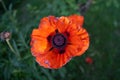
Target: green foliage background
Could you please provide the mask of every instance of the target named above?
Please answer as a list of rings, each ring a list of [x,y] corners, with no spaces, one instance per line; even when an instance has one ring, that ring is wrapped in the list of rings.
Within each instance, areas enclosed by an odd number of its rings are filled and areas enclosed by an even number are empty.
[[[52,15],[57,16],[61,16],[65,15],[65,16],[73,14],[79,14],[79,10],[78,12],[79,7],[78,5],[84,2],[86,2],[86,0],[10,0],[12,1],[6,0],[0,0],[0,32],[6,31],[10,31],[12,34],[12,38],[11,36],[10,42],[14,49],[15,49],[16,53],[13,53],[10,49],[6,42],[1,40],[0,43],[0,80],[120,80],[119,75],[120,77],[120,23],[120,1],[118,0],[93,0],[92,4],[89,9],[86,13],[85,16],[85,20],[84,27],[86,28],[90,35],[90,46],[83,56],[73,58],[69,63],[60,69],[56,70],[44,69],[46,68],[41,67],[36,63],[35,58],[31,55],[29,42],[30,44],[30,35],[33,29],[38,27],[39,22],[42,17]],[[86,57],[91,57],[93,60],[93,64],[88,64],[84,61]],[[6,9],[2,7],[4,2]]]

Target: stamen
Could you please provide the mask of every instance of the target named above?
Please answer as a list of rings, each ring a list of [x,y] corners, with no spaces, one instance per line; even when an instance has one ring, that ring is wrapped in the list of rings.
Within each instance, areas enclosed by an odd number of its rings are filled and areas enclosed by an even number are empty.
[[[50,51],[54,49],[54,47],[52,47],[48,50]]]
[[[73,44],[69,42],[66,44],[71,45]]]
[[[57,28],[55,31],[57,34],[59,32]]]
[[[51,37],[51,36],[50,34],[47,38],[47,39],[50,43]]]
[[[68,36],[70,36],[70,33],[66,32],[64,33]]]
[[[63,49],[58,52],[61,54],[62,54],[66,51]]]

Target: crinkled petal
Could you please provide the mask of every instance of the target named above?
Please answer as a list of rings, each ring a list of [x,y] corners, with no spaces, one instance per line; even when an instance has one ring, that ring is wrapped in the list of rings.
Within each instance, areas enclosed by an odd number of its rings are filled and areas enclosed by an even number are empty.
[[[58,51],[53,50],[55,51],[50,51],[45,54],[41,55],[36,57],[36,61],[42,66],[46,68],[52,68],[56,69],[60,68],[66,64],[71,58],[72,57],[67,56],[65,52],[65,54],[63,54],[58,53]]]
[[[69,22],[70,22],[68,18],[63,16],[59,18],[58,19],[57,24],[56,25],[58,29],[59,32],[61,33],[65,32],[68,27]]]
[[[43,54],[45,50],[46,50],[48,46],[47,47],[48,44],[46,40],[47,39],[41,39],[43,40],[38,39],[40,40],[34,39],[33,38],[31,45],[31,51],[34,56],[36,56],[40,54]]]
[[[39,29],[34,29],[31,35],[31,39],[32,37],[31,41],[30,46],[31,44],[31,51],[34,56],[36,56],[40,54],[44,54],[42,53],[47,49],[48,45],[48,43],[47,39],[43,36],[42,35]],[[43,32],[43,34],[44,34],[44,33]]]
[[[84,28],[79,29],[81,30],[73,31],[74,32],[70,31],[72,32],[70,33],[74,35],[70,35],[69,39],[69,43],[70,43],[66,48],[67,51],[73,56],[80,56],[81,55],[88,49],[89,45],[89,36],[87,32]]]
[[[60,67],[60,63],[59,58],[60,60],[59,54],[53,53],[51,50],[49,53],[48,51],[45,55],[41,55],[36,57],[36,61],[42,66],[46,68],[54,68],[55,69]]]
[[[78,48],[79,52],[78,55],[81,55],[82,54],[88,49],[89,45],[89,36],[87,32],[83,27],[80,31],[79,29],[78,35],[81,40],[82,44],[80,51]]]
[[[48,36],[56,30],[56,25],[57,19],[53,16],[48,16],[50,17],[46,17],[42,19],[41,20],[39,25],[39,29],[42,35],[43,32],[44,33],[43,36]]]
[[[76,24],[76,27],[82,27],[84,21],[84,17],[79,15],[73,14],[75,15],[72,15],[68,17],[73,24]]]

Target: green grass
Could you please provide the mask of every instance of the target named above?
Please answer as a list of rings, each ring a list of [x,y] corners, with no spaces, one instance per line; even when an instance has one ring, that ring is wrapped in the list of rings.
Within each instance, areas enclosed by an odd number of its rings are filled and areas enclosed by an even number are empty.
[[[52,15],[56,16],[60,16],[65,15],[65,16],[73,14],[78,14],[78,4],[81,2],[86,2],[83,0],[36,0],[32,1],[28,0],[22,1],[18,0],[18,2],[13,0],[13,3],[8,6],[7,7],[7,11],[4,11],[3,7],[1,4],[0,9],[3,11],[0,15],[0,32],[6,31],[10,31],[12,35],[10,41],[10,43],[14,49],[16,53],[14,54],[9,47],[6,42],[1,40],[0,43],[0,80],[119,80],[120,68],[120,50],[119,52],[120,46],[120,17],[119,13],[120,5],[120,1],[118,0],[93,0],[93,2],[89,9],[86,13],[85,16],[85,20],[84,27],[86,28],[90,35],[90,46],[83,56],[73,58],[70,62],[60,69],[56,70],[52,70],[46,69],[40,66],[36,63],[35,58],[31,55],[30,48],[30,35],[33,29],[38,27],[39,22],[42,17]],[[90,65],[85,62],[85,57],[89,56],[93,59],[94,63]]]

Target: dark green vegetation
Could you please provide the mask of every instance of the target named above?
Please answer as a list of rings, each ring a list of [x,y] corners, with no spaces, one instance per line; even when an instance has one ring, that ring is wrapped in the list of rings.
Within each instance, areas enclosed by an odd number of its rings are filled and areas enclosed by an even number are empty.
[[[21,0],[11,0],[11,3],[6,0],[1,0],[6,4],[6,8],[3,9],[3,4],[2,6],[0,1],[0,32],[6,31],[10,31],[12,34],[10,41],[10,42],[13,47],[15,51],[15,53],[12,52],[6,42],[7,41],[0,41],[0,80],[119,80],[120,72],[120,19],[120,4],[119,0],[94,0],[88,11],[86,12],[85,17],[85,22],[84,27],[86,28],[90,35],[90,46],[89,48],[83,56],[73,58],[69,63],[60,69],[56,70],[51,70],[41,67],[36,63],[34,58],[31,54],[30,49],[30,36],[32,29],[37,28],[39,23],[40,19],[45,16],[52,15],[58,16],[65,15],[69,15],[79,13],[78,10],[78,4],[82,2],[86,2],[83,0]],[[85,58],[89,56],[93,59],[93,64],[88,64],[85,62]]]

